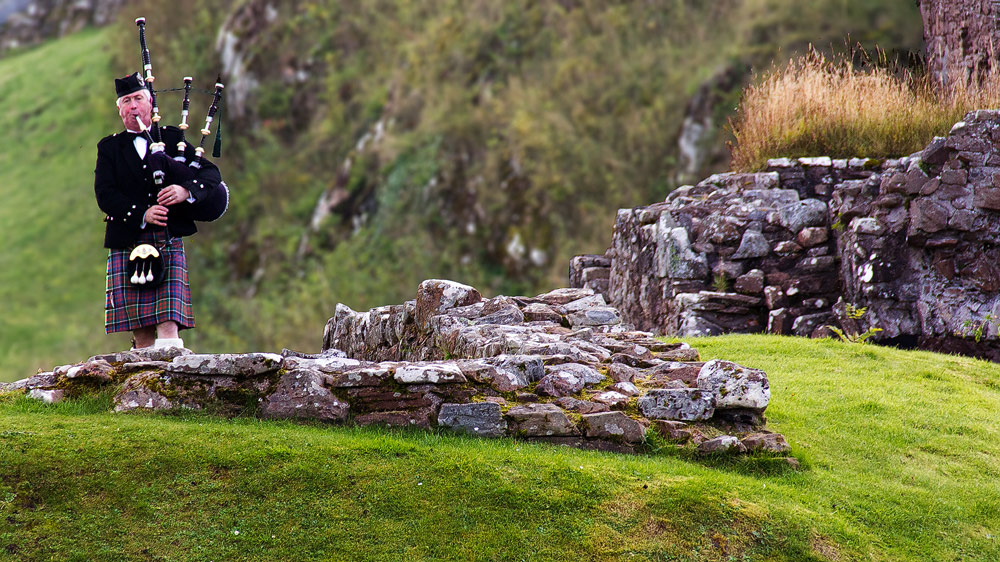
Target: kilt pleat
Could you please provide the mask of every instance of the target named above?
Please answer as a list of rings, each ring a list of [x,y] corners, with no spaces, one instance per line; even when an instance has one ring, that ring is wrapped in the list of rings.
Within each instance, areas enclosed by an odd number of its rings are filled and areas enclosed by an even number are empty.
[[[106,333],[130,331],[140,328],[153,326],[168,321],[175,321],[181,329],[195,327],[185,254],[181,238],[175,237],[165,244],[162,232],[143,231],[137,243],[147,243],[155,245],[164,257],[164,281],[155,288],[135,288],[129,283],[130,271],[128,259],[131,249],[110,249],[107,263],[105,323]]]

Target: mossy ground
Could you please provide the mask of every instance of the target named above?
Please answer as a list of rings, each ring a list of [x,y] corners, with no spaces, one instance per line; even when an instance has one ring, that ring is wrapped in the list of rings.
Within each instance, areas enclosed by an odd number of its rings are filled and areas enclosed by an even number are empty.
[[[705,359],[724,358],[768,372],[774,397],[767,413],[771,427],[787,436],[802,469],[782,469],[764,459],[698,461],[667,447],[644,455],[617,455],[503,440],[485,440],[440,434],[217,418],[201,415],[110,415],[108,394],[52,406],[7,397],[0,404],[0,558],[14,560],[814,560],[997,560],[1000,554],[1000,366],[966,358],[842,343],[767,336],[731,336],[692,340]]]

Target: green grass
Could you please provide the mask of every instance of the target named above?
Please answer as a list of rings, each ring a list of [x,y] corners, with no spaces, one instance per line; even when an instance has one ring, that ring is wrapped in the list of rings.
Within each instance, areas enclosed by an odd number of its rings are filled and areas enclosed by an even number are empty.
[[[765,336],[729,336],[692,341],[706,358],[720,357],[767,370],[773,390],[768,425],[786,435],[804,469],[795,472],[767,459],[705,462],[671,451],[635,456],[596,453],[503,440],[489,441],[445,435],[259,421],[250,419],[220,420],[201,415],[155,416],[110,414],[108,395],[52,406],[10,397],[0,403],[0,558],[15,560],[756,560],[1000,560],[1000,423],[1000,366],[964,358],[841,343]]]
[[[0,60],[0,131],[0,198],[0,242],[0,382],[19,379],[47,367],[85,357],[110,345],[103,333],[104,273],[107,250],[103,250],[103,217],[94,199],[93,178],[97,140],[120,127],[114,103],[105,33],[88,31]]]

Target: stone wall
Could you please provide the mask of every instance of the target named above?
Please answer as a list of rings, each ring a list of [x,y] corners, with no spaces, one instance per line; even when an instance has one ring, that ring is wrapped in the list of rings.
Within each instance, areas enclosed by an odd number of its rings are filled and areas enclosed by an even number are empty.
[[[472,287],[444,280],[428,280],[420,285],[416,299],[400,305],[381,307],[360,314],[340,304],[325,329],[323,353],[310,355],[293,352],[203,355],[180,349],[149,349],[96,356],[81,364],[62,366],[14,383],[0,385],[0,393],[25,393],[40,400],[53,401],[114,386],[114,411],[206,409],[222,414],[445,429],[487,437],[509,436],[579,447],[628,452],[646,447],[652,433],[704,453],[764,451],[784,453],[790,449],[782,436],[765,430],[764,412],[772,396],[766,373],[721,360],[701,362],[697,350],[681,342],[666,343],[621,322],[619,313],[589,289],[561,289],[534,297],[496,297],[486,300]]]
[[[995,0],[921,0],[919,4],[924,25],[925,53],[928,71],[942,84],[967,83],[972,79],[983,76],[993,67],[1000,51],[1000,36],[998,32],[998,18],[1000,14],[1000,3]]]
[[[611,247],[604,256],[579,256],[571,262],[570,284],[594,288],[639,328],[658,333],[693,335],[714,335],[730,332],[753,332],[794,333],[807,336],[831,319],[830,313],[843,287],[836,273],[838,267],[836,237],[832,231],[828,205],[835,186],[847,181],[864,181],[879,174],[886,164],[869,159],[837,160],[817,158],[772,161],[767,172],[748,174],[717,174],[696,185],[677,188],[663,203],[618,211]],[[585,280],[583,264],[604,265],[607,287]],[[599,279],[602,274],[588,270],[588,279]]]
[[[771,160],[765,173],[721,174],[675,191],[662,203],[619,211],[611,246],[604,256],[580,256],[571,261],[570,284],[595,288],[639,329],[682,336],[765,331],[781,334],[829,335],[828,324],[853,335],[877,329],[876,340],[1000,359],[996,328],[1000,314],[1000,139],[1000,111],[975,111],[920,153],[894,160],[808,158]],[[603,267],[608,276],[607,288],[594,282],[604,274],[593,269]],[[847,308],[866,310],[862,318],[849,318]]]

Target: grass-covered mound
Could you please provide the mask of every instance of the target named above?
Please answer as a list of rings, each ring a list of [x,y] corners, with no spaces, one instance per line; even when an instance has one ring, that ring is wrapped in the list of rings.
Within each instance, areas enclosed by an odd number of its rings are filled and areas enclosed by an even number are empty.
[[[770,459],[698,460],[664,449],[641,457],[604,454],[501,440],[491,441],[445,435],[298,425],[244,419],[221,420],[199,415],[151,416],[109,414],[107,396],[52,406],[7,397],[0,406],[0,556],[15,560],[789,560],[993,560],[1000,557],[1000,422],[1000,366],[970,359],[849,344],[765,336],[731,336],[693,341],[705,358],[725,358],[768,371],[774,396],[767,413],[770,427],[787,435],[803,467],[796,471]]]

